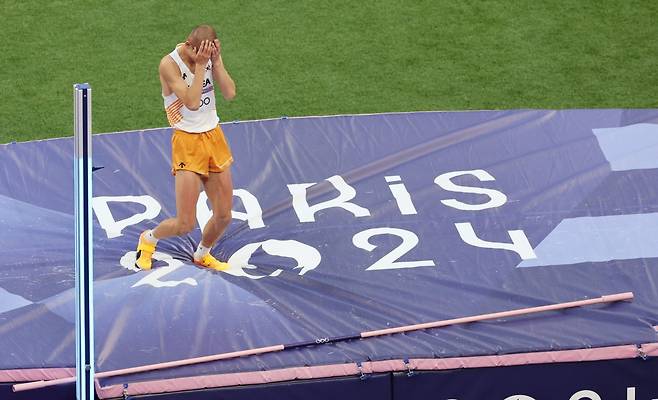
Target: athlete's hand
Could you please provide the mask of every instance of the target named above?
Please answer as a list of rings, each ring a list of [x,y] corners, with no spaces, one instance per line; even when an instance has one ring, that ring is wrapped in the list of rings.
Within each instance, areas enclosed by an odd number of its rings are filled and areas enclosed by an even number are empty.
[[[203,40],[199,46],[195,55],[195,64],[205,67],[209,60],[212,54],[213,48],[213,43],[207,40]]]
[[[212,50],[211,59],[212,63],[215,64],[219,63],[220,54],[221,50],[221,44],[219,40],[214,38],[213,42],[213,46]]]

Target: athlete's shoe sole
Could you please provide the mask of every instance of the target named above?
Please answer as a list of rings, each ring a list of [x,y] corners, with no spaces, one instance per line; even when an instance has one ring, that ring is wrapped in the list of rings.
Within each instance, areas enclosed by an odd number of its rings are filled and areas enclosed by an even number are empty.
[[[152,256],[155,251],[155,246],[144,239],[145,230],[140,236],[137,248],[136,258],[135,263],[135,267],[144,270],[150,270],[152,267]]]
[[[200,260],[194,260],[194,264],[198,265],[198,266],[216,271],[224,271],[229,269],[229,264],[225,262],[222,262],[218,260],[209,253]]]

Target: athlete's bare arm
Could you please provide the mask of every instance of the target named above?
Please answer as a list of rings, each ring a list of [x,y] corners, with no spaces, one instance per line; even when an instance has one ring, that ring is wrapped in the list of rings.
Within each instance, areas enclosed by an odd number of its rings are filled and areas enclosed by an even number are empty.
[[[212,51],[211,58],[213,67],[212,72],[213,78],[219,85],[223,97],[227,100],[232,100],[236,94],[236,85],[225,68],[221,55],[221,42],[216,38],[213,42],[214,45]]]
[[[160,77],[163,85],[163,94],[167,95],[166,88],[175,93],[178,98],[181,99],[186,107],[191,110],[197,110],[200,106],[202,87],[204,79],[205,67],[212,53],[213,45],[212,41],[203,41],[200,45],[194,57],[195,64],[194,69],[194,79],[192,85],[188,88],[185,82],[180,75],[180,71],[175,61],[168,56],[166,56],[161,60],[159,68]]]

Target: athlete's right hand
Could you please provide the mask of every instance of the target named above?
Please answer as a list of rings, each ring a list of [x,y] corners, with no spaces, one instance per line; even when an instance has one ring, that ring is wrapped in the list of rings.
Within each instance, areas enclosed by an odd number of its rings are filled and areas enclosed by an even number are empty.
[[[207,40],[203,40],[199,46],[195,55],[195,63],[198,67],[199,65],[205,67],[209,60],[211,56],[213,48],[213,43]]]

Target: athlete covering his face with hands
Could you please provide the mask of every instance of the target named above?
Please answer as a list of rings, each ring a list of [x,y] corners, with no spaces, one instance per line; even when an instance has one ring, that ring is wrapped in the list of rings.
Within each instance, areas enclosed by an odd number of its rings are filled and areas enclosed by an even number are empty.
[[[232,100],[236,94],[236,85],[224,66],[221,51],[221,45],[213,28],[208,25],[200,25],[192,31],[185,42],[179,45],[160,61],[159,72],[167,118],[174,131],[172,137],[172,161],[171,168],[175,178],[176,216],[163,221],[154,229],[145,231],[140,235],[135,266],[146,271],[151,268],[153,255],[158,241],[167,237],[184,235],[193,230],[196,224],[196,205],[202,186],[211,204],[213,215],[204,227],[201,240],[193,256],[195,264],[214,270],[226,270],[229,264],[218,260],[210,254],[210,250],[224,232],[231,220],[233,190],[230,168],[233,158],[217,116],[215,97],[215,85],[217,85],[225,100]]]

